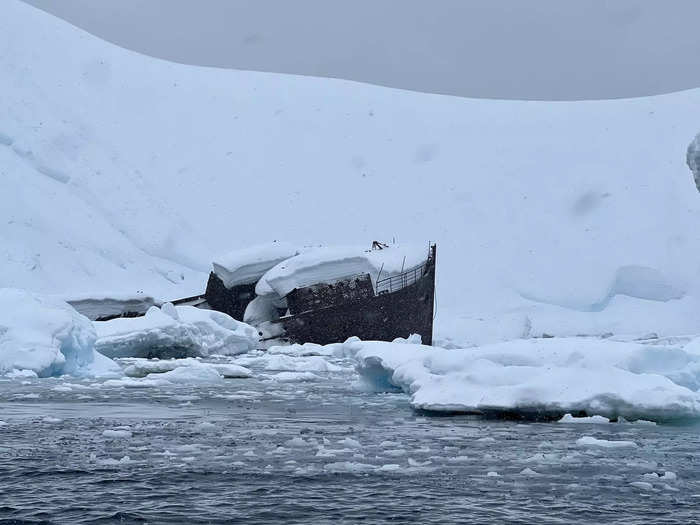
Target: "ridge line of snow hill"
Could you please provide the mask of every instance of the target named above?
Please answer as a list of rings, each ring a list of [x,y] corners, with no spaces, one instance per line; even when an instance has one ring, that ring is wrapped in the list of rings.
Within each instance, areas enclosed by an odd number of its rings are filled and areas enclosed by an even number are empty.
[[[689,343],[686,348],[659,347],[591,338],[564,338],[519,340],[459,350],[451,350],[414,344],[362,341],[352,337],[341,346],[340,353],[357,360],[357,373],[376,390],[400,389],[411,396],[411,405],[417,409],[442,412],[475,412],[489,414],[516,412],[528,417],[561,418],[565,413],[580,412],[612,418],[622,417],[628,420],[666,421],[700,417],[700,353],[696,349],[700,340]]]
[[[17,0],[5,0],[0,19],[0,78],[4,79],[0,109],[0,229],[0,286],[16,286],[43,293],[66,294],[111,290],[170,299],[202,293],[213,254],[259,243],[261,239],[288,239],[292,244],[343,239],[342,243],[368,245],[371,240],[398,238],[401,244],[430,239],[438,244],[436,339],[449,337],[458,347],[532,335],[641,334],[677,335],[699,332],[700,293],[696,262],[700,257],[700,199],[689,174],[683,149],[699,130],[694,108],[700,106],[700,90],[629,100],[551,103],[468,99],[416,93],[339,80],[196,67],[166,62],[121,49]],[[625,272],[621,292],[609,296],[611,283],[622,268],[644,268],[644,272]]]

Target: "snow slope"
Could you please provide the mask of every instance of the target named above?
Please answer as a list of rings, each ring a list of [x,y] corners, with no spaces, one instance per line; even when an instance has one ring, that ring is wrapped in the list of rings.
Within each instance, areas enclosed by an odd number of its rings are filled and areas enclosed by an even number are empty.
[[[193,67],[164,62],[120,49],[16,0],[4,0],[0,12],[0,284],[59,294],[146,293],[165,299],[202,291],[213,255],[278,238],[295,243],[370,244],[373,239],[438,244],[437,339],[449,337],[463,345],[540,334],[660,333],[699,332],[700,200],[685,162],[687,145],[699,129],[700,90],[631,100],[562,103],[473,100],[400,91],[344,81]]]

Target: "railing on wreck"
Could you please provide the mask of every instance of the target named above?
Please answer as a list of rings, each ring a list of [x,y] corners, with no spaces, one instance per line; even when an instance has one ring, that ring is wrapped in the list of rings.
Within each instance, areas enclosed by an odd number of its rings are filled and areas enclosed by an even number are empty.
[[[376,285],[376,294],[391,293],[411,285],[418,281],[425,273],[429,261],[424,262],[397,275],[392,276],[377,280]]]

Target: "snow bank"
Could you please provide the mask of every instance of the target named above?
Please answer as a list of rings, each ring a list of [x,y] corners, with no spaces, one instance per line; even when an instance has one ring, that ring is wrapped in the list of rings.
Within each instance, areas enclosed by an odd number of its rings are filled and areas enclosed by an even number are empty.
[[[411,395],[412,405],[420,410],[493,413],[516,412],[532,417],[560,417],[566,413],[589,413],[611,418],[662,420],[700,417],[700,354],[674,347],[661,347],[588,338],[555,338],[520,340],[460,350],[451,350],[417,345],[349,340],[343,345],[343,353],[356,359],[358,372],[378,389],[400,388]]]
[[[282,242],[267,243],[233,251],[218,257],[213,263],[214,272],[223,282],[227,288],[242,284],[251,284],[257,282],[264,273],[282,261],[298,254],[296,247],[291,244]]]
[[[22,375],[18,370],[31,371],[42,377],[67,374],[76,375],[100,375],[118,372],[119,367],[109,359],[95,352],[96,334],[91,322],[68,304],[55,298],[33,294],[22,290],[2,288],[0,292],[0,374]]]
[[[425,261],[428,256],[427,246],[407,246],[401,247],[393,245],[383,249],[374,249],[368,250],[362,247],[319,247],[310,249],[296,256],[279,263],[263,275],[262,282],[255,290],[258,295],[269,294],[271,288],[278,296],[283,297],[296,288],[300,288],[319,283],[332,283],[343,278],[368,273],[375,284],[378,278],[387,277],[401,273],[402,269],[406,270]]]
[[[120,318],[104,322],[95,322],[98,338],[95,347],[101,352],[111,357],[157,357],[161,358],[191,356],[207,356],[213,354],[240,354],[256,348],[258,340],[257,331],[252,327],[235,320],[223,313],[186,306],[174,306],[167,302],[162,308],[151,307],[144,317],[128,318]]]

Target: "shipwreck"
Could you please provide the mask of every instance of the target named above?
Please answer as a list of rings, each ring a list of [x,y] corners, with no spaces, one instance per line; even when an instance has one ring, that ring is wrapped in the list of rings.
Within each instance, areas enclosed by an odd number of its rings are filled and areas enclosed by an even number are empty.
[[[297,247],[288,243],[276,242],[234,251],[214,260],[204,294],[170,301],[177,305],[188,305],[220,311],[258,328],[262,341],[325,344],[343,341],[352,336],[367,340],[392,340],[418,333],[426,346],[432,343],[435,292],[436,244],[416,248],[382,244],[375,241],[369,249],[354,247]],[[145,300],[143,312],[129,303],[122,312],[115,312],[115,306],[100,316],[91,311],[92,319],[105,319],[123,316],[143,315],[151,302]]]

